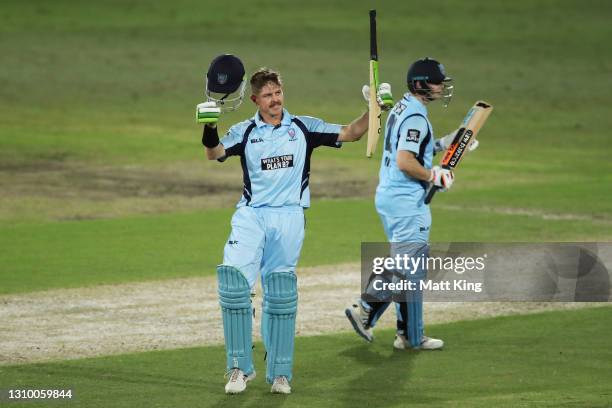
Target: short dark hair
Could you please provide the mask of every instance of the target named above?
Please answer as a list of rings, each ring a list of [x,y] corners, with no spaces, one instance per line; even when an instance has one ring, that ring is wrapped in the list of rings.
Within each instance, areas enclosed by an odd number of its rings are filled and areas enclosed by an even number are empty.
[[[250,82],[251,90],[253,95],[257,95],[265,85],[271,82],[281,87],[282,87],[282,81],[280,73],[264,67],[262,67],[255,72],[251,77]]]

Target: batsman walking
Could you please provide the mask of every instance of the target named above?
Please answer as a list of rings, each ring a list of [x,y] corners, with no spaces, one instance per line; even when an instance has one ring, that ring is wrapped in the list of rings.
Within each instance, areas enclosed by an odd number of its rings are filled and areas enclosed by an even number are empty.
[[[252,359],[252,315],[251,292],[260,274],[263,290],[262,337],[267,354],[266,381],[272,384],[271,392],[287,394],[291,392],[291,386],[298,290],[295,270],[304,238],[304,210],[310,206],[309,180],[311,155],[316,148],[323,146],[338,148],[345,142],[358,141],[367,130],[368,118],[367,111],[348,125],[329,124],[315,117],[291,115],[284,107],[283,85],[279,73],[262,67],[250,77],[251,98],[257,109],[253,117],[232,126],[220,141],[216,127],[226,95],[198,105],[196,114],[199,123],[205,123],[202,140],[209,160],[224,161],[234,155],[240,159],[243,175],[243,193],[231,221],[231,232],[224,248],[223,263],[217,267],[219,295],[223,318],[226,354],[226,366],[229,378],[225,388],[226,393],[241,393],[256,375]],[[227,93],[239,89],[244,73],[241,61],[233,56],[225,55],[212,64],[208,74],[208,86],[215,92]]]
[[[455,132],[438,139],[434,138],[433,129],[427,115],[427,105],[437,100],[444,100],[446,106],[450,100],[453,90],[452,79],[446,76],[443,65],[429,57],[413,62],[407,73],[408,92],[394,105],[387,118],[383,152],[375,201],[377,211],[381,219],[386,236],[391,245],[391,256],[427,257],[431,221],[430,206],[424,202],[429,185],[437,186],[442,191],[448,190],[453,184],[453,174],[451,170],[432,165],[433,154],[447,149],[453,140]],[[422,291],[418,289],[401,295],[401,301],[396,303],[397,319],[397,333],[393,346],[398,349],[411,348],[429,350],[442,348],[444,341],[424,336]],[[345,310],[346,315],[357,333],[369,342],[373,341],[372,329],[390,303],[388,294],[375,291],[372,284],[354,304]],[[401,270],[391,271],[402,278],[417,282],[426,277],[427,271],[423,264],[415,270]],[[473,150],[478,146],[475,140],[468,149]]]

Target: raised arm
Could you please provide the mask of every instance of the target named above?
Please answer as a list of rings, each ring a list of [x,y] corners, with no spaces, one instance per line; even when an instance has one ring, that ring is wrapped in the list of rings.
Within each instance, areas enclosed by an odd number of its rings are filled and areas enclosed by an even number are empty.
[[[366,111],[348,125],[342,127],[341,131],[338,138],[338,142],[351,142],[359,140],[365,133],[368,129],[368,111]],[[377,101],[382,110],[389,110],[393,105],[393,101],[391,91],[391,86],[387,83],[381,83],[377,91]],[[369,85],[364,85],[362,89],[362,93],[365,100],[369,103]]]
[[[203,124],[202,144],[204,145],[206,151],[206,155],[209,160],[216,160],[224,156],[225,156],[225,149],[220,142],[217,130],[217,125],[221,111],[215,102],[209,101],[207,102],[201,103],[196,106],[196,121]]]
[[[206,124],[203,128],[202,144],[204,145],[206,151],[206,155],[208,160],[216,160],[226,155],[225,149],[219,140],[217,129],[216,125],[213,126]]]
[[[338,142],[351,142],[359,140],[365,133],[368,129],[368,112],[366,111],[361,115],[349,124],[342,127],[338,137]]]

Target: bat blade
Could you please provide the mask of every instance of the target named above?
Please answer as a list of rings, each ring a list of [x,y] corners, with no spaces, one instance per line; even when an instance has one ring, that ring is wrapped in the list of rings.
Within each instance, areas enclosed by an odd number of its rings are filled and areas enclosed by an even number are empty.
[[[476,137],[478,133],[486,121],[493,109],[492,105],[482,101],[478,101],[473,105],[464,118],[451,144],[440,162],[441,167],[447,169],[455,169],[468,150],[469,145]],[[429,204],[440,187],[431,185],[427,193],[425,199],[425,204]]]
[[[376,100],[376,93],[379,85],[378,76],[378,53],[377,46],[376,23],[376,10],[370,10],[369,14],[370,18],[370,62],[369,66],[370,70],[369,83],[370,90],[369,95],[369,123],[367,139],[366,156],[370,158],[375,151],[380,134],[381,128],[381,109]]]
[[[369,122],[367,140],[367,147],[366,156],[370,158],[375,151],[377,143],[381,132],[381,109],[377,102],[376,95],[377,83],[375,79],[375,74],[377,61],[370,61],[370,77],[369,112]]]

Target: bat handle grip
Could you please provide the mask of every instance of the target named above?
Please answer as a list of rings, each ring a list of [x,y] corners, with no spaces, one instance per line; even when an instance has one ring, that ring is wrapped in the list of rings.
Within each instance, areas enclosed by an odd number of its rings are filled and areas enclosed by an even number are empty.
[[[438,186],[432,185],[427,192],[424,202],[425,204],[429,204],[433,198],[433,197],[439,188]]]

